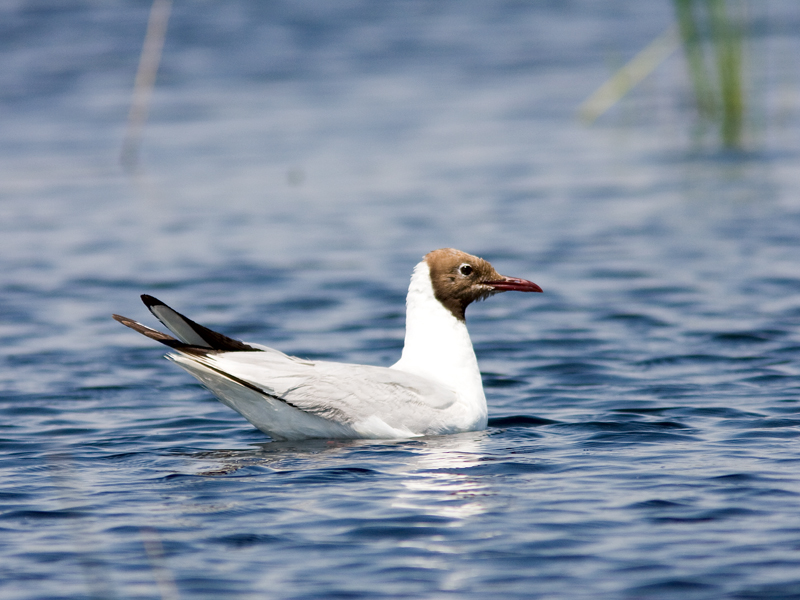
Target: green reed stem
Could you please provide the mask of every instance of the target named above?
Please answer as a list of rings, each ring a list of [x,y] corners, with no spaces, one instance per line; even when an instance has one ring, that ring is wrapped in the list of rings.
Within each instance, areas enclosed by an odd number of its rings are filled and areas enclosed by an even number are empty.
[[[717,122],[723,147],[741,148],[745,110],[743,75],[743,30],[739,20],[732,19],[725,0],[673,0],[698,112],[701,118]],[[705,50],[709,47],[712,55],[707,59]],[[705,19],[701,19],[701,13],[705,14]]]
[[[733,23],[727,12],[724,0],[707,0],[711,27],[711,35],[716,57],[722,113],[720,125],[723,144],[729,148],[739,147],[741,143],[744,108],[742,45],[742,34],[741,27]]]
[[[710,83],[705,64],[699,22],[696,12],[694,0],[674,0],[681,39],[688,65],[697,108],[701,116],[705,118],[713,118],[717,111],[715,96],[715,91]]]

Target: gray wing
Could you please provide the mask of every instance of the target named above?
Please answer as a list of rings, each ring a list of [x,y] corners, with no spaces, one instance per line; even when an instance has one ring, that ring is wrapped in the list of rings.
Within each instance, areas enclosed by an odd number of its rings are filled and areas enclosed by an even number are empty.
[[[305,361],[259,345],[257,352],[204,353],[187,357],[211,368],[221,374],[245,383],[308,413],[343,423],[356,423],[377,413],[390,418],[392,414],[407,415],[414,412],[442,411],[458,400],[455,391],[446,386],[419,376],[389,368],[320,361]]]

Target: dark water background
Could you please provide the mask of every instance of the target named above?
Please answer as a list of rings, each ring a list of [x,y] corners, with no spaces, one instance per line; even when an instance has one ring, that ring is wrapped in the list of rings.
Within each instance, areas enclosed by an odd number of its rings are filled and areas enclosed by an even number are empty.
[[[578,122],[576,108],[618,67],[670,25],[672,4],[631,0],[554,2],[341,2],[175,1],[143,146],[141,175],[128,178],[117,163],[150,2],[18,1],[0,6],[0,598],[9,599],[97,598],[800,598],[800,72],[800,9],[793,1],[752,3],[747,47],[750,118],[744,152],[721,153],[695,125],[683,59],[678,52],[592,128]],[[467,318],[482,368],[492,417],[488,431],[411,441],[273,443],[161,357],[162,349],[109,319],[113,311],[153,324],[137,297],[146,291],[225,333],[306,357],[389,365],[398,358],[403,336],[403,302],[410,270],[425,251],[451,245],[490,259],[501,273],[533,279],[547,291],[541,296],[507,294],[470,308]]]

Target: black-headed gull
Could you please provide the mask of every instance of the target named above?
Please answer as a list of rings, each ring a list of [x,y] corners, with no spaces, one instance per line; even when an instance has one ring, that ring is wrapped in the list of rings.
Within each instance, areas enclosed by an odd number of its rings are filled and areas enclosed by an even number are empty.
[[[402,438],[480,430],[487,426],[487,406],[477,361],[465,322],[465,309],[470,303],[504,291],[541,292],[539,285],[526,280],[501,276],[486,260],[449,248],[430,251],[414,269],[408,292],[405,341],[401,359],[390,368],[299,359],[262,345],[234,340],[195,323],[150,295],[141,296],[148,308],[173,334],[175,338],[116,314],[117,321],[175,350],[166,356],[189,372],[226,404],[274,439],[336,438]]]

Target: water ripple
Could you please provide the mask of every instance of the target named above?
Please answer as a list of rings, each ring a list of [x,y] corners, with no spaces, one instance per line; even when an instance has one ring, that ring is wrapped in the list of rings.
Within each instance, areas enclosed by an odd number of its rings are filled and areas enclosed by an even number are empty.
[[[771,68],[747,73],[759,123],[741,152],[714,152],[685,99],[683,63],[676,55],[588,129],[574,118],[577,107],[608,73],[608,54],[632,57],[675,20],[670,3],[603,2],[276,2],[174,3],[136,176],[122,175],[116,158],[151,3],[125,0],[110,3],[63,0],[54,11],[42,3],[10,2],[0,8],[1,99],[0,164],[0,597],[19,600],[62,598],[446,598],[695,599],[800,598],[800,327],[797,113],[784,110],[774,132],[775,108],[798,96],[796,81],[780,70],[800,56],[796,2],[777,0],[749,11],[760,30],[746,45],[756,65],[766,48]],[[405,440],[273,442],[164,359],[161,349],[110,320],[115,312],[156,325],[137,297],[149,292],[229,335],[310,357],[391,366],[402,350],[405,294],[411,269],[423,253],[446,245],[485,255],[501,272],[535,280],[545,294],[505,294],[469,308],[467,321],[483,374],[490,415],[487,431]]]

